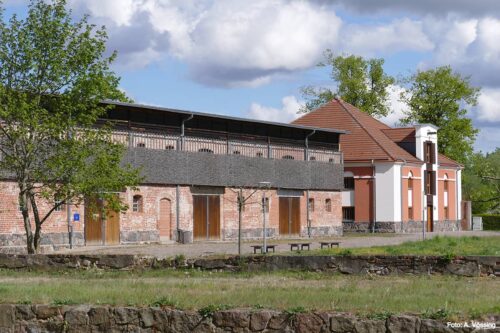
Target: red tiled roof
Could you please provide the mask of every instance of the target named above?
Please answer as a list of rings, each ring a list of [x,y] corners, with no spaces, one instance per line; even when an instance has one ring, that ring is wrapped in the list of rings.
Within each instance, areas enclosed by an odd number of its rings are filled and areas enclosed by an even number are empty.
[[[396,128],[384,129],[382,130],[385,135],[389,137],[392,141],[397,142],[415,142],[415,128],[411,127],[407,128]]]
[[[336,99],[313,111],[297,119],[292,123],[296,124],[326,128],[340,128],[349,131],[351,134],[342,135],[340,140],[341,148],[344,154],[344,160],[348,162],[355,162],[375,160],[390,161],[404,160],[408,162],[417,163],[424,163],[400,147],[385,132],[392,133],[390,127],[372,117],[353,106],[345,102]]]
[[[463,166],[463,165],[457,162],[442,154],[438,154],[438,164],[441,166],[450,166],[456,168],[462,168]]]

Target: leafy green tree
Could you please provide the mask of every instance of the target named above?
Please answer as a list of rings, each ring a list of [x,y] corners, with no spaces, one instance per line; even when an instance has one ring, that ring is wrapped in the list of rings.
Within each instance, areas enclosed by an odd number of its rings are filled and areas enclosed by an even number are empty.
[[[86,197],[98,196],[109,203],[110,209],[119,210],[126,207],[114,193],[121,191],[127,186],[135,186],[139,180],[138,171],[128,166],[120,166],[125,147],[111,142],[110,129],[106,126],[95,126],[98,120],[108,109],[99,103],[105,99],[126,99],[118,89],[119,79],[109,68],[116,55],[105,56],[106,31],[89,24],[86,17],[74,23],[64,0],[45,1],[41,0],[31,0],[26,19],[20,19],[15,15],[7,22],[1,17],[0,26],[0,170],[4,176],[16,182],[19,188],[19,208],[22,214],[26,235],[28,253],[35,253],[39,250],[42,226],[56,209],[64,204],[81,204]]]
[[[408,87],[401,95],[401,99],[410,107],[401,122],[402,124],[421,123],[430,123],[440,127],[438,145],[439,152],[464,164],[473,151],[473,144],[478,131],[473,126],[471,119],[467,117],[467,108],[476,105],[480,89],[472,86],[468,77],[463,77],[458,73],[453,72],[450,66],[445,66],[425,71],[419,71],[407,80]]]
[[[497,148],[494,152],[483,155],[481,152],[473,154],[469,160],[463,174],[463,193],[464,199],[472,201],[472,205],[473,213],[500,213],[500,148]]]
[[[361,57],[352,55],[348,56],[334,56],[332,52],[328,50],[325,54],[325,62],[318,64],[323,67],[331,65],[331,77],[337,85],[335,92],[328,88],[317,88],[310,86],[302,88],[302,94],[306,101],[306,105],[301,111],[306,113],[315,109],[337,97],[357,107],[363,111],[373,116],[385,116],[390,112],[388,102],[388,87],[395,82],[394,78],[386,74],[383,69],[384,59],[365,59]]]

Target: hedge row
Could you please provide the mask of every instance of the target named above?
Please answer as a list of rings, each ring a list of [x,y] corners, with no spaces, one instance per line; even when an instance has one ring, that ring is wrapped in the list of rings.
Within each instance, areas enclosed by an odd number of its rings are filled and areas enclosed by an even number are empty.
[[[500,230],[500,215],[486,214],[477,214],[479,215],[474,214],[474,216],[481,216],[482,218],[483,226],[483,230]]]

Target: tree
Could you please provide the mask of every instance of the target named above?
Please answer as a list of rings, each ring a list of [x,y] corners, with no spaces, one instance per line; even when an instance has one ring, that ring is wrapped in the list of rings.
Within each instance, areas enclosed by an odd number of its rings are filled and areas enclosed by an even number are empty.
[[[307,101],[305,106],[301,111],[306,113],[315,109],[337,97],[357,107],[363,111],[373,116],[385,116],[390,112],[388,102],[388,87],[396,81],[384,72],[383,67],[384,59],[365,59],[361,57],[352,55],[348,56],[334,56],[332,52],[328,50],[325,54],[326,61],[318,65],[321,66],[331,66],[332,70],[331,77],[337,85],[336,91],[333,91],[328,88],[317,88],[309,86],[303,88],[302,93]]]
[[[104,28],[99,29],[87,23],[87,17],[74,23],[64,0],[56,0],[49,2],[42,0],[31,0],[26,19],[20,19],[14,15],[7,23],[1,16],[0,25],[0,137],[0,171],[8,178],[16,182],[19,188],[19,208],[22,214],[26,235],[28,253],[35,253],[39,250],[42,226],[57,208],[65,204],[78,204],[90,196],[98,196],[107,202],[109,209],[117,210],[124,209],[125,205],[112,192],[120,192],[127,186],[135,186],[139,180],[138,171],[130,167],[120,165],[125,147],[112,143],[109,127],[105,125],[96,127],[97,121],[108,109],[99,103],[105,99],[126,99],[118,88],[119,79],[109,68],[117,54],[105,57],[107,35]],[[42,203],[49,205],[49,209],[40,209]]]
[[[494,152],[483,155],[481,152],[473,154],[467,163],[467,167],[464,171],[463,178],[463,195],[466,200],[472,201],[472,205],[473,213],[500,213],[500,148],[497,148]]]
[[[464,164],[473,151],[473,144],[478,131],[473,127],[471,119],[467,117],[467,107],[476,106],[480,89],[472,86],[468,77],[463,77],[458,73],[453,72],[450,66],[445,66],[425,71],[419,71],[407,79],[408,87],[401,95],[401,99],[410,107],[401,121],[402,124],[419,123],[430,123],[439,127],[439,135],[438,146],[439,152]]]

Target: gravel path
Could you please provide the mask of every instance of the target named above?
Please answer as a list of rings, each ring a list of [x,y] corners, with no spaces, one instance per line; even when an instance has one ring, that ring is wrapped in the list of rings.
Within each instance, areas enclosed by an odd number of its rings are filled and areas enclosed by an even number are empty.
[[[187,257],[195,257],[219,254],[238,254],[238,246],[237,242],[197,242],[192,244],[161,244],[106,246],[93,246],[83,247],[71,250],[61,250],[56,253],[87,254],[129,254],[150,256],[154,256],[159,258],[172,257],[182,254]],[[373,235],[365,234],[355,234],[341,237],[318,239],[311,239],[311,249],[316,249],[320,247],[319,240],[329,240],[341,242],[341,248],[366,247],[384,245],[397,245],[407,241],[422,240],[422,234],[377,234]],[[467,236],[500,236],[500,232],[486,231],[468,231],[464,232],[427,233],[427,237],[434,237],[438,235],[444,235],[456,237]],[[278,240],[269,240],[268,244],[277,244],[276,252],[286,252],[290,250],[288,243],[293,242],[293,240],[282,239]],[[251,245],[261,244],[261,240],[255,241],[246,241],[242,243],[242,251],[245,255],[253,252]],[[306,239],[294,240],[300,242],[310,242]]]

